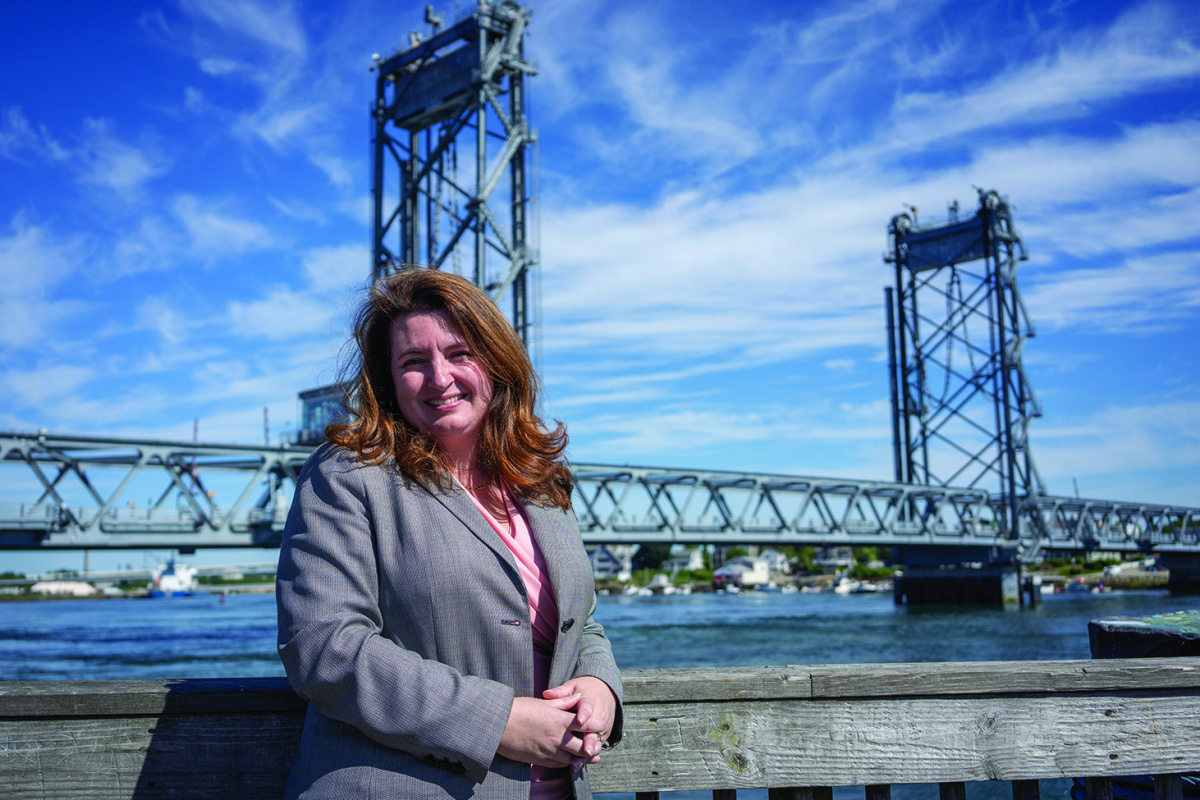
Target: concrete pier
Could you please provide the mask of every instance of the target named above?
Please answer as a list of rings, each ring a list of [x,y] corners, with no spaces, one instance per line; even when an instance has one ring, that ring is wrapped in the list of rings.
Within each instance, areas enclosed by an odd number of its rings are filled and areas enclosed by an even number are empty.
[[[1170,572],[1167,587],[1173,594],[1200,594],[1200,554],[1179,552],[1162,552],[1159,556],[1159,564]]]
[[[992,605],[1017,604],[1021,602],[1020,589],[1017,566],[1012,565],[1000,566],[906,567],[901,575],[894,579],[893,588],[895,603],[913,605]]]

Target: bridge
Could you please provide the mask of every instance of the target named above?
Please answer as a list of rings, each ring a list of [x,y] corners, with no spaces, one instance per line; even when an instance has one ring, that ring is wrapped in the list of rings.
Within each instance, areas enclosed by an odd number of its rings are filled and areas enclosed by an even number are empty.
[[[574,506],[586,544],[696,544],[861,545],[900,548],[903,565],[1034,564],[1047,552],[1086,553],[1098,550],[1171,555],[1173,572],[1200,586],[1200,508],[1048,495],[1031,452],[1029,428],[1042,415],[1021,356],[1035,330],[1016,287],[1018,266],[1027,256],[1006,197],[980,189],[978,210],[962,221],[955,200],[943,226],[919,226],[914,212],[893,216],[888,232],[895,285],[885,289],[894,459],[894,481],[574,463]],[[373,274],[377,279],[415,264],[467,274],[499,304],[511,303],[511,322],[538,361],[537,300],[528,280],[538,264],[533,206],[536,164],[525,159],[538,140],[526,114],[527,81],[537,70],[523,58],[523,40],[532,12],[514,3],[480,4],[449,24],[427,7],[428,34],[410,33],[410,47],[376,59],[376,92],[372,110]],[[62,435],[0,432],[0,549],[257,547],[278,546],[299,471],[312,448],[300,445],[264,447]],[[298,441],[316,443],[340,404],[340,386],[302,392],[305,422]],[[457,174],[459,162],[475,165],[473,179]],[[471,265],[462,264],[467,241],[474,245]]]
[[[1008,499],[993,498],[985,490],[842,478],[581,463],[572,465],[575,481],[574,506],[585,543],[756,544],[839,546],[989,548],[1015,560],[1032,561],[1047,550],[1083,553],[1093,551],[1200,553],[1200,508],[1046,496],[1022,504],[1019,534],[1011,536],[998,521]],[[299,471],[313,448],[291,445],[260,447],[38,433],[0,432],[0,485],[26,496],[24,502],[0,502],[0,549],[156,548],[188,551],[201,547],[278,547]]]

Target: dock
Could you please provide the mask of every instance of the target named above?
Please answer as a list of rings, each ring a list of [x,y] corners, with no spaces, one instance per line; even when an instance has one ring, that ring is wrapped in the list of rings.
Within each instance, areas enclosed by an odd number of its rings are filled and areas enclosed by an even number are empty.
[[[833,786],[863,786],[866,800],[886,800],[895,784],[938,783],[941,800],[963,800],[968,781],[1011,781],[1014,800],[1038,800],[1040,779],[1086,778],[1089,800],[1111,800],[1114,776],[1154,775],[1156,800],[1181,800],[1182,774],[1200,771],[1200,657],[1173,658],[792,666],[625,671],[624,739],[589,770],[594,792],[633,792],[642,800],[680,789],[711,792],[715,800],[733,800],[741,789],[768,788],[771,800],[830,800]],[[235,680],[0,682],[0,795],[11,800],[63,800],[280,798],[298,741],[306,705],[281,678]]]

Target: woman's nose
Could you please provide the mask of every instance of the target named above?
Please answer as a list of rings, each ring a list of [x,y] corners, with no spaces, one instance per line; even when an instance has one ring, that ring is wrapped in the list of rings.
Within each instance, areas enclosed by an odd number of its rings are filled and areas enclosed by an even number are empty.
[[[450,371],[450,364],[440,355],[436,355],[430,362],[430,369],[428,381],[431,386],[439,389],[448,387],[453,380]]]

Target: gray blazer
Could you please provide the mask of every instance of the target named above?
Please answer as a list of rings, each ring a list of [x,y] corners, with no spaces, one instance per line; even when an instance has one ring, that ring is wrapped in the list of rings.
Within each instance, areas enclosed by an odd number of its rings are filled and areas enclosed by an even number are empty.
[[[440,494],[402,477],[392,465],[364,466],[351,451],[327,443],[312,455],[301,472],[281,547],[277,586],[280,655],[293,688],[311,702],[287,791],[288,798],[529,798],[530,767],[496,755],[514,697],[533,695],[532,635],[528,600],[513,555],[460,487]],[[596,602],[591,568],[572,513],[524,502],[532,532],[544,556],[558,604],[560,626],[551,663],[550,686],[587,674],[605,681],[618,697],[617,720],[610,741],[619,740],[621,683],[608,640],[593,616]],[[591,798],[584,770],[573,778],[576,799]]]

